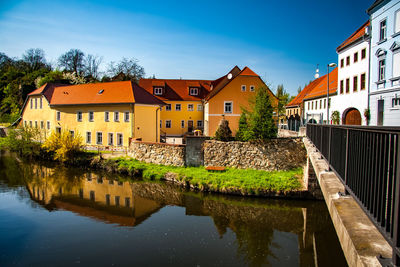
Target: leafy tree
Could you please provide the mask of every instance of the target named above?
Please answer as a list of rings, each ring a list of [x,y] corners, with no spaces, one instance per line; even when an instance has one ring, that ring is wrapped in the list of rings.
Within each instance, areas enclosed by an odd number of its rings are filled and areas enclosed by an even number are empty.
[[[69,51],[61,55],[58,60],[59,66],[70,72],[74,72],[78,74],[82,74],[85,70],[85,66],[84,62],[85,58],[85,55],[81,50],[77,49],[70,49]]]
[[[38,88],[47,83],[62,83],[69,84],[69,82],[68,81],[64,79],[63,74],[60,70],[55,70],[47,73],[43,76],[39,76],[35,81],[35,84],[37,88]]]
[[[112,62],[109,65],[108,72],[111,77],[113,77],[112,80],[127,80],[138,81],[145,76],[145,72],[143,67],[138,64],[138,60],[134,58],[129,59],[125,58],[121,58],[123,59],[118,63]]]
[[[215,135],[216,140],[223,141],[230,141],[232,138],[232,132],[229,126],[229,122],[223,118],[220,123],[219,126],[219,127],[216,132]]]
[[[28,65],[31,71],[39,70],[41,68],[49,68],[46,63],[45,54],[43,50],[39,48],[32,48],[27,50],[26,51],[22,57],[23,57],[23,61],[25,61]]]

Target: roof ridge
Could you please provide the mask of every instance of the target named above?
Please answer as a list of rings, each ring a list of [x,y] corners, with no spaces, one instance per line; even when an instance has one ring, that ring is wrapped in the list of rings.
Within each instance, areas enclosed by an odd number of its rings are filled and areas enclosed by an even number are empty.
[[[342,49],[353,43],[360,38],[366,34],[364,33],[363,35],[356,39],[350,42],[349,42],[351,39],[352,38],[360,32],[360,30],[361,30],[370,24],[370,22],[368,19],[365,23],[356,30],[344,41],[339,45],[336,49],[337,52]],[[350,43],[347,43],[348,42]]]

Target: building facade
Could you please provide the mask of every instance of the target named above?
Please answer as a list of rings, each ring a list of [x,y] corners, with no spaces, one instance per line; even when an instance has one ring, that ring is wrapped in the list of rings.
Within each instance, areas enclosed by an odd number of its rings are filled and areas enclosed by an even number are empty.
[[[370,37],[369,32],[369,21],[367,21],[339,46],[336,50],[338,54],[338,60],[339,64],[338,69],[338,75],[339,87],[336,95],[332,100],[332,111],[338,111],[340,116],[340,124],[355,125],[367,125],[368,123],[364,114],[368,107],[368,93],[369,61],[369,41]]]
[[[400,126],[400,0],[376,0],[373,4],[367,11],[370,16],[371,29],[370,74],[370,94],[369,98],[370,102],[371,125]]]

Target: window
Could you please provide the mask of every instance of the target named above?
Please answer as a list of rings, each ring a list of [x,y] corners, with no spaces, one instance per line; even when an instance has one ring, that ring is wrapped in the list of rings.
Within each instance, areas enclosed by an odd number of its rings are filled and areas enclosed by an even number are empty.
[[[255,86],[253,85],[250,86],[250,91],[253,92],[255,91]]]
[[[47,128],[49,131],[51,127],[50,122],[51,121],[47,121]]]
[[[185,121],[183,120],[181,120],[181,128],[185,128]]]
[[[203,109],[203,108],[202,104],[198,104],[197,107],[197,111],[202,111]]]
[[[130,115],[129,111],[125,111],[124,114],[124,120],[125,122],[129,122],[130,119]]]
[[[315,109],[314,108],[314,101],[312,101],[311,104],[311,110]]]
[[[94,112],[93,111],[89,111],[88,116],[89,121],[92,122],[94,121]]]
[[[77,114],[77,121],[80,122],[82,121],[82,111],[78,111]]]
[[[398,51],[393,53],[393,65],[392,76],[393,78],[400,77],[400,52],[398,49]]]
[[[56,120],[59,121],[61,120],[61,113],[62,112],[58,111],[56,113]]]
[[[106,205],[108,205],[109,207],[110,203],[110,194],[106,194]]]
[[[354,53],[354,59],[353,60],[355,64],[358,60],[358,52]]]
[[[171,120],[166,120],[165,123],[165,127],[167,128],[171,128]]]
[[[44,129],[44,121],[41,121],[40,124],[40,128],[43,129]]]
[[[39,104],[41,110],[43,106],[43,102],[41,97],[40,99],[40,103]]]
[[[322,109],[322,98],[320,101],[320,109]]]
[[[350,64],[350,56],[347,56],[346,59],[346,66],[349,66]]]
[[[357,92],[358,88],[358,76],[354,76],[353,79],[353,92]]]
[[[366,48],[365,48],[361,50],[361,59],[365,59],[366,57]]]
[[[400,108],[400,97],[395,97],[393,98],[392,99],[392,108]]]
[[[326,99],[324,99],[324,108],[326,108]]]
[[[33,99],[31,97],[30,102],[30,109],[33,109]]]
[[[86,142],[87,144],[91,144],[91,132],[86,132]]]
[[[379,63],[378,72],[378,81],[382,81],[385,80],[385,59],[380,59],[378,65]]]
[[[125,207],[130,207],[130,199],[131,198],[127,197],[125,199]]]
[[[233,102],[224,102],[224,113],[232,113],[233,110],[232,106],[233,108]]]
[[[194,105],[192,104],[188,104],[188,111],[193,111],[194,109]]]
[[[119,122],[119,113],[120,112],[116,111],[114,113],[114,120],[115,122]]]
[[[386,40],[386,19],[384,19],[384,20],[380,22],[380,33],[379,37],[380,35],[379,41],[383,41]]]
[[[119,206],[120,204],[120,196],[115,196],[115,206]]]
[[[94,191],[90,191],[90,199],[91,201],[95,201],[95,192]]]
[[[341,59],[341,62],[340,65],[342,69],[344,66],[344,59]]]
[[[365,74],[361,74],[360,83],[360,90],[365,90],[366,80],[366,74],[364,73]]]
[[[396,33],[400,32],[400,10],[397,10],[395,14],[395,27],[394,32]]]
[[[105,122],[109,122],[109,111],[105,111],[104,116],[104,118]]]
[[[155,87],[154,90],[154,95],[162,95],[163,93],[163,88],[161,87]]]
[[[97,132],[97,134],[96,143],[100,145],[102,144],[102,132]]]
[[[35,109],[37,109],[37,98],[35,98]]]
[[[181,104],[176,104],[175,107],[176,112],[177,111],[181,111]]]
[[[308,102],[308,110],[310,110],[310,102]]]
[[[27,121],[24,121],[24,126],[27,127]]]
[[[241,91],[244,92],[246,91],[246,85],[242,85],[241,87]]]
[[[160,120],[160,128],[162,128],[162,120]]]
[[[350,91],[350,80],[348,77],[346,80],[346,93],[349,93]]]
[[[344,82],[342,79],[340,82],[340,94],[343,94],[344,92]]]
[[[167,111],[171,111],[171,104],[167,104],[165,107],[166,112]]]
[[[108,133],[108,145],[113,146],[114,145],[113,138],[113,133]]]
[[[35,121],[35,128],[38,128],[38,123],[39,122]]]
[[[198,88],[193,87],[195,88],[190,88],[189,90],[189,94],[193,96],[197,96],[198,94]]]
[[[56,127],[56,132],[57,134],[61,134],[61,127]]]
[[[197,126],[198,128],[202,128],[203,126],[203,121],[202,120],[198,120],[197,122]]]
[[[74,138],[74,131],[72,130],[69,131],[71,137]]]
[[[117,145],[119,146],[123,146],[123,134],[121,133],[117,133]]]

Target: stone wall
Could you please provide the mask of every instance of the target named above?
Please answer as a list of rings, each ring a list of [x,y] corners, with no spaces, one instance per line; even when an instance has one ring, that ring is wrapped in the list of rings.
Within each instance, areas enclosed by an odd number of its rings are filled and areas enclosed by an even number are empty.
[[[205,141],[203,145],[204,157],[204,166],[220,166],[258,169],[270,171],[279,170],[287,170],[304,166],[306,162],[306,151],[301,138],[279,138],[260,143],[242,142],[224,142],[212,140]]]
[[[128,155],[138,160],[150,163],[160,164],[164,165],[183,166],[185,165],[185,145],[179,145],[160,143],[140,142],[132,142],[129,148]]]

